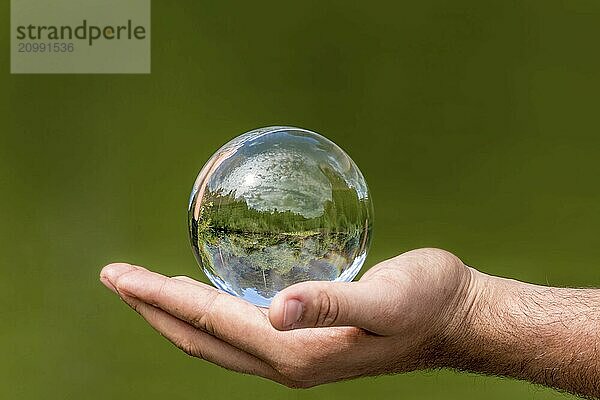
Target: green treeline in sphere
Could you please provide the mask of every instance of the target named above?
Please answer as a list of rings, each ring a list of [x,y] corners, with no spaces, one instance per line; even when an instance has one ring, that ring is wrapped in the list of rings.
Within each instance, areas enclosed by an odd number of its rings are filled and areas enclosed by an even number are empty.
[[[286,127],[268,127],[248,132],[232,140],[216,152],[200,172],[193,189],[189,207],[189,224],[191,241],[196,257],[209,279],[220,289],[243,298],[259,306],[268,306],[277,292],[292,284],[308,280],[351,281],[359,271],[369,249],[373,215],[373,208],[366,183],[359,169],[346,153],[335,144],[317,133],[298,128]]]

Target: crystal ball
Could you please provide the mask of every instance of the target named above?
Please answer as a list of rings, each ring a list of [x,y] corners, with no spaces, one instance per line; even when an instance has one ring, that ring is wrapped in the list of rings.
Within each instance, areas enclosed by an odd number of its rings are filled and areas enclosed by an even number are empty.
[[[224,145],[206,163],[197,177],[190,197],[188,219],[191,242],[196,258],[210,281],[221,290],[240,297],[258,306],[269,306],[274,296],[284,288],[301,281],[351,281],[358,273],[366,257],[370,244],[373,216],[373,207],[365,179],[353,160],[336,144],[315,132],[300,128],[279,126],[258,129],[242,134]]]

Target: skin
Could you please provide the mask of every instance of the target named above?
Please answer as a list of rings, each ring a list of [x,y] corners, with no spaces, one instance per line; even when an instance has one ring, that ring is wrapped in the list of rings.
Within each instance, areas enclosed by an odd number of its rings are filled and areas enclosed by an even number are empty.
[[[374,266],[359,281],[350,283],[306,282],[288,287],[277,295],[269,309],[262,309],[187,277],[166,277],[137,266],[120,263],[107,265],[99,275],[102,282],[142,316],[155,329],[186,353],[229,369],[266,378],[294,388],[306,388],[325,383],[365,376],[399,373],[423,369],[446,368],[513,377],[589,397],[600,397],[600,290],[551,288],[485,275],[465,265],[455,255],[439,249],[421,249],[408,252]]]

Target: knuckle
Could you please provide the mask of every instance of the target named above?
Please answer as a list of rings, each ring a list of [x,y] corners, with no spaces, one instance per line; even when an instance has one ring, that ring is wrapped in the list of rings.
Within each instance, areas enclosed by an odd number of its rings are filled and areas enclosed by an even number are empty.
[[[177,347],[183,351],[186,355],[193,357],[197,357],[203,359],[202,355],[200,353],[197,345],[191,340],[186,338],[187,339],[181,339],[177,344],[176,342]]]
[[[419,281],[420,277],[418,274],[425,272],[429,276],[438,277],[443,277],[448,280],[459,279],[464,275],[467,269],[464,263],[454,254],[442,249],[434,248],[424,248],[413,250],[396,257],[403,262],[404,266],[408,262],[411,267],[409,271],[409,276],[416,281]]]
[[[422,250],[428,258],[436,263],[439,267],[453,269],[463,265],[462,261],[458,257],[452,253],[448,251],[442,249],[434,248],[426,248]]]
[[[161,282],[159,287],[156,290],[156,291],[151,297],[154,301],[159,302],[161,301],[164,295],[166,287],[170,282],[170,278],[163,278]]]
[[[435,268],[436,272],[445,278],[446,282],[452,286],[458,285],[461,281],[465,279],[469,273],[465,264],[455,255],[447,251],[439,249],[426,249],[429,253],[429,261]]]
[[[217,301],[220,295],[222,297],[222,293],[215,291],[210,296],[204,304],[199,306],[197,310],[195,310],[194,314],[190,319],[190,323],[197,328],[202,330],[206,332],[211,335],[215,335],[216,329],[214,323],[214,312]]]
[[[316,326],[330,326],[336,323],[339,317],[340,307],[339,300],[338,296],[332,295],[325,290],[321,290],[318,295],[317,300],[317,305],[318,309],[316,321]]]

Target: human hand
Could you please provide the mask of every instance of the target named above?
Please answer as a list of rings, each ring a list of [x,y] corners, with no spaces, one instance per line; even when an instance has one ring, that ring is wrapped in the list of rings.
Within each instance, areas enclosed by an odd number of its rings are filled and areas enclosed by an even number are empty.
[[[456,336],[473,298],[473,273],[457,257],[445,251],[436,249],[421,249],[408,252],[374,266],[357,282],[345,283],[323,282],[303,282],[287,288],[276,296],[269,309],[263,309],[209,286],[186,277],[169,278],[130,264],[112,264],[105,267],[100,274],[101,282],[117,294],[159,332],[186,353],[232,370],[261,376],[291,387],[309,387],[324,383],[363,376],[403,372],[437,366],[437,356],[446,342]]]

